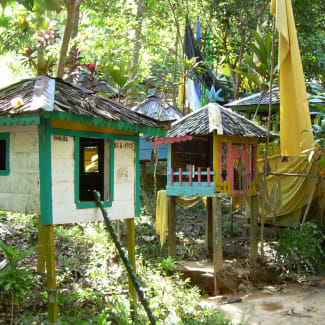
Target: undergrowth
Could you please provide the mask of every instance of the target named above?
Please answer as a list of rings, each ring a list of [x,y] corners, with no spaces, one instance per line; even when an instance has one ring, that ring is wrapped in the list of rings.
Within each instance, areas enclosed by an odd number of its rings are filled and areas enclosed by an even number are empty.
[[[277,264],[285,273],[293,275],[303,275],[314,274],[325,266],[325,253],[322,244],[324,243],[325,237],[315,224],[307,222],[302,226],[294,229],[288,228],[282,231],[280,237],[279,244],[276,248],[276,254],[275,259]]]
[[[148,319],[141,305],[138,305],[136,319],[132,321],[128,293],[128,280],[126,272],[110,238],[105,229],[102,222],[73,225],[55,226],[57,283],[58,291],[57,295],[59,308],[60,324],[116,324],[120,325],[133,324],[149,324]],[[161,324],[177,324],[181,325],[202,324],[231,324],[230,320],[226,318],[215,308],[200,307],[200,292],[196,286],[192,286],[189,279],[184,279],[181,274],[176,273],[169,275],[173,260],[161,258],[148,258],[141,246],[137,248],[137,272],[140,277],[145,294],[155,315]],[[38,246],[36,237],[38,218],[34,216],[0,212],[0,239],[19,250]],[[46,301],[47,295],[45,285],[40,282],[40,287],[32,292],[25,288],[24,297],[20,305],[20,311],[15,313],[15,324],[45,324],[47,315]],[[147,246],[153,245],[155,247],[151,253],[159,249],[159,240],[149,229],[149,220],[137,220],[137,238],[145,235]],[[36,257],[32,256],[21,261],[19,267],[27,271],[32,275],[36,267]],[[35,276],[34,281],[42,282]],[[1,254],[0,261],[5,257]],[[0,304],[4,303],[0,297]],[[123,235],[124,229],[121,235],[123,241]]]

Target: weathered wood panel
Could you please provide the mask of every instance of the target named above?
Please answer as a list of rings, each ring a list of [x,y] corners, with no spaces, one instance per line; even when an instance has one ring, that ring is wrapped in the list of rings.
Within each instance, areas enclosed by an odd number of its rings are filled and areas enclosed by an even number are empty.
[[[37,126],[11,126],[7,127],[0,127],[0,132],[10,132],[10,174],[6,176],[0,176],[0,210],[11,211],[25,213],[40,213],[39,171],[38,140],[38,131]]]

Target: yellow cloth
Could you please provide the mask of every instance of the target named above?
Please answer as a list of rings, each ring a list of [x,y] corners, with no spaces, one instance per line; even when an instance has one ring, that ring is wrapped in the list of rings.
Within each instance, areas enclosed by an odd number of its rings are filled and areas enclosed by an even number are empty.
[[[268,218],[275,218],[275,223],[281,225],[294,225],[294,223],[298,222],[297,213],[303,206],[307,204],[316,182],[316,178],[306,177],[282,176],[276,176],[272,175],[267,177],[267,189],[270,200],[278,200],[281,196],[281,205],[275,204],[278,202],[273,202],[273,210],[272,208],[272,204],[268,206],[266,202],[265,203],[266,222]],[[290,157],[288,162],[282,162],[280,154],[269,158],[271,168],[272,172],[279,173],[288,173],[301,174],[316,175],[317,171],[317,161],[315,160],[309,163],[307,157]],[[264,159],[258,159],[258,168],[259,172],[263,172],[264,163]],[[279,180],[281,186],[277,187],[278,193],[274,193],[274,187]]]
[[[157,193],[156,216],[156,232],[160,237],[161,248],[166,240],[166,233],[168,225],[168,201],[167,197],[166,190],[161,190]],[[206,206],[206,197],[201,197],[191,196],[189,197],[176,197],[176,203],[181,206],[185,208],[189,208],[194,206],[199,203],[201,198]]]
[[[312,132],[303,132],[303,130],[312,130],[304,78],[297,37],[296,32],[291,0],[272,0],[271,5],[271,13],[276,19],[276,24],[279,34],[279,75],[280,97],[280,138],[282,155],[287,156],[298,156],[302,151],[312,147],[313,137]]]
[[[157,194],[156,216],[156,233],[161,236],[160,237],[161,247],[162,247],[166,239],[166,232],[168,225],[168,202],[166,192],[165,190],[159,190]]]
[[[180,81],[178,93],[178,106],[179,110],[183,110],[182,109],[184,105],[186,93],[185,82],[185,77],[183,74],[180,78]]]

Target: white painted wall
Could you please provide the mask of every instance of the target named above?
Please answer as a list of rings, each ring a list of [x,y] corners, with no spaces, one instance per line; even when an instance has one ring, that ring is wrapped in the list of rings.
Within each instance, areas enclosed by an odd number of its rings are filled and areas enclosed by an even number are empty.
[[[16,126],[0,127],[0,132],[10,132],[10,174],[6,176],[0,176],[0,210],[27,213],[39,214],[40,212],[39,161],[38,126]]]
[[[51,141],[52,153],[52,187],[53,209],[53,224],[59,224],[102,220],[101,213],[98,208],[76,209],[74,189],[74,170],[75,166],[74,159],[74,137],[52,135]],[[114,176],[115,180],[114,189],[114,200],[111,208],[107,208],[109,216],[113,219],[122,219],[135,217],[135,182],[136,178],[135,169],[135,142],[116,140],[114,151]]]

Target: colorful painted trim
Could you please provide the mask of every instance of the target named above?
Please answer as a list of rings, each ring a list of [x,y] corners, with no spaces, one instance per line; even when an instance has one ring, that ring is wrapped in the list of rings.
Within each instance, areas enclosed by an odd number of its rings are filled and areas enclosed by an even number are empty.
[[[0,125],[3,126],[7,126],[26,125],[39,125],[40,123],[40,118],[39,114],[33,114],[26,114],[11,116],[1,116],[0,114]]]
[[[185,136],[170,138],[159,139],[153,142],[152,141],[152,145],[156,145],[167,144],[179,142],[191,141],[192,140],[192,136],[187,135]]]
[[[6,133],[8,132],[4,133],[0,133],[0,140],[5,140],[5,147],[6,145],[5,152],[6,152],[5,157],[5,168],[2,170],[0,170],[0,176],[6,176],[10,174],[10,133]]]
[[[41,112],[41,116],[49,117],[54,119],[65,120],[71,122],[78,122],[91,125],[110,128],[132,132],[139,133],[143,133],[155,136],[159,136],[161,137],[165,135],[165,133],[162,129],[149,127],[135,124],[135,125],[120,121],[108,120],[104,120],[99,118],[95,118],[83,115],[78,115],[73,113],[61,112]]]

